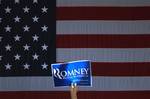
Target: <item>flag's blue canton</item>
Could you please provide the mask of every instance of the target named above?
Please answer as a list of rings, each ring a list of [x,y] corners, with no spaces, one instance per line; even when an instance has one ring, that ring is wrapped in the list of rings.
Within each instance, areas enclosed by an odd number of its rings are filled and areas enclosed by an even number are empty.
[[[55,62],[55,33],[56,35],[55,26],[56,26],[55,21],[55,9],[56,3],[55,5],[56,0],[0,0],[0,76],[43,76],[50,75],[50,64],[54,62]]]

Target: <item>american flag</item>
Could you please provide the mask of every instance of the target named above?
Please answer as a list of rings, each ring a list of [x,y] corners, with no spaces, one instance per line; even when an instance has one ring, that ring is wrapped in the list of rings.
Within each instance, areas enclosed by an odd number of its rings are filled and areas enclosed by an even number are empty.
[[[92,60],[93,86],[85,88],[81,87],[79,88],[78,97],[80,99],[146,99],[150,98],[150,55],[150,32],[150,12],[149,14],[150,6],[150,0],[57,0],[56,9],[56,62],[63,62],[76,60],[83,59]],[[50,76],[37,76],[33,76],[17,77],[0,77],[0,97],[6,99],[10,99],[10,97],[14,99],[27,99],[45,99],[49,98],[58,99],[63,99],[70,98],[69,88],[54,88],[53,85],[52,80]],[[40,10],[35,10],[35,12],[38,11],[42,14],[38,15],[30,15],[30,20],[33,26],[34,24],[32,18],[38,17],[39,21],[43,15],[40,11],[43,7],[48,8],[47,12],[53,4],[51,0],[47,0],[51,3],[45,3],[45,5],[42,5],[46,0],[11,0],[13,7],[21,6],[21,1],[24,6],[19,9],[28,8],[34,8],[34,6],[39,7]],[[48,12],[49,16],[48,20],[41,24],[37,23],[39,25],[37,29],[43,34],[44,33],[40,30],[42,26],[48,27],[48,32],[51,32],[55,30],[49,30],[54,26],[48,26],[52,22],[51,18],[52,12]],[[3,28],[3,32],[6,34],[9,30],[6,32],[5,28],[12,27],[12,31],[15,25],[11,26],[8,22],[5,26],[1,26],[0,28]],[[10,13],[5,13],[6,9],[12,7],[8,5],[4,7],[0,7],[5,14],[3,15],[7,15]],[[36,52],[29,55],[31,60],[34,62],[34,57],[31,55],[40,55]],[[25,24],[17,23],[19,27],[29,27],[29,24]],[[13,55],[14,62],[20,60],[15,60],[16,56],[21,54],[17,53],[12,53]],[[21,16],[21,14],[11,17],[15,14],[5,18],[16,18]],[[34,44],[32,36],[40,35],[33,33],[30,37],[33,44]],[[14,44],[19,43],[13,39],[17,34],[14,36],[9,36],[15,41],[11,42]],[[1,66],[6,71],[7,62]],[[0,6],[4,6],[3,3],[9,0],[1,0],[1,4]],[[6,38],[1,36],[1,42],[3,42],[3,38]],[[4,19],[2,17],[0,22],[2,23]],[[44,62],[39,60],[40,63],[39,66]],[[41,48],[42,45],[37,49],[39,49],[43,52]],[[52,45],[44,44],[48,47]],[[25,1],[29,4],[23,4]],[[22,17],[19,21],[23,21]],[[16,24],[13,20],[12,24]],[[20,32],[24,33],[24,29]],[[45,64],[51,64],[46,62],[45,62]],[[23,17],[27,16],[26,13]],[[11,43],[7,44],[11,46]],[[42,52],[40,56],[44,54]],[[6,50],[5,46],[3,49]],[[26,64],[21,62],[23,65]],[[16,13],[19,11],[17,9]],[[20,34],[17,36],[22,36]],[[9,50],[4,52],[9,52]],[[8,63],[11,65],[11,62]],[[21,46],[25,46],[25,44]],[[31,44],[31,48],[33,48]],[[20,59],[23,57],[22,55]]]

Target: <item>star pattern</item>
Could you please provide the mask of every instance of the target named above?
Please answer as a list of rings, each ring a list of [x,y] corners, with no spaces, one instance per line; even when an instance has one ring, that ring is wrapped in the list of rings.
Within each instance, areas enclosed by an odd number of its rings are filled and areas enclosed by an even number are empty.
[[[47,69],[48,65],[44,62],[45,63],[41,65],[42,67],[42,69]]]
[[[29,32],[30,26],[29,28],[26,24],[23,28],[24,30],[24,32]]]
[[[33,0],[33,3],[38,3],[38,0]]]
[[[42,32],[47,32],[48,27],[45,25],[42,27],[41,26]]]
[[[11,51],[11,46],[8,44],[6,47],[5,45],[6,51]]]
[[[0,18],[0,24],[2,22],[2,18]]]
[[[15,22],[20,22],[20,20],[21,18],[17,16],[14,18]]]
[[[9,63],[5,65],[6,69],[6,70],[10,70],[12,66],[13,65],[10,65]]]
[[[21,2],[19,0],[15,0],[15,4],[19,4]]]
[[[0,43],[2,41],[3,37],[0,36]]]
[[[11,13],[11,7],[10,9],[8,5],[6,9],[5,7],[5,13]]]
[[[0,49],[1,47],[0,54],[0,77],[11,76],[37,76],[50,75],[50,73],[46,73],[50,71],[50,68],[48,68],[48,64],[50,64],[56,61],[55,58],[55,53],[54,55],[56,49],[54,45],[55,45],[55,40],[52,39],[55,37],[55,26],[54,22],[55,20],[53,12],[56,9],[51,7],[52,5],[56,5],[54,1],[44,0],[45,1],[39,0],[0,0],[0,10],[1,8],[0,15]],[[51,25],[54,28],[50,28]]]
[[[43,52],[44,50],[47,51],[48,46],[44,44],[42,47],[41,45]]]
[[[11,32],[11,28],[8,24],[5,28],[6,33],[7,32]]]
[[[37,16],[34,16],[33,18],[32,16],[33,22],[38,22],[38,18],[39,19]]]
[[[23,65],[25,70],[27,69],[28,70],[30,66],[30,65],[26,63],[26,64]]]
[[[24,9],[23,7],[24,13],[29,13],[30,8],[27,7],[27,5]]]
[[[36,35],[36,33],[33,37],[32,35],[33,41],[38,41],[39,36]]]
[[[29,51],[30,46],[29,46],[26,44],[27,45],[23,46],[25,51]]]
[[[33,60],[38,60],[39,55],[36,54],[36,52],[33,56],[32,54]]]
[[[15,41],[20,41],[20,39],[21,37],[17,35],[14,37]]]
[[[20,60],[20,58],[21,56],[17,54],[13,57],[15,57],[15,60]]]
[[[0,61],[1,61],[3,56],[0,56]]]
[[[40,9],[42,9],[42,13],[47,13],[48,8],[47,8],[44,6],[44,7]]]

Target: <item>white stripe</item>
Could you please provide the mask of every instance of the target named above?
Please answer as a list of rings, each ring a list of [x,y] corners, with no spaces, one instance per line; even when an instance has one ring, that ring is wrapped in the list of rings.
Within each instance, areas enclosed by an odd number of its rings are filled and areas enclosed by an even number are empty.
[[[65,6],[149,6],[150,4],[150,0],[57,0],[57,6],[59,7],[62,6],[60,7]]]
[[[79,90],[84,91],[125,91],[142,90],[150,90],[150,77],[93,77],[93,86],[91,87],[80,87]],[[50,77],[0,77],[0,91],[64,91],[68,90],[68,87],[58,88],[54,88],[52,78]]]
[[[138,21],[140,20],[136,21],[95,21],[91,20],[91,21],[86,20],[82,21],[84,20],[80,21],[57,21],[57,34],[150,34],[150,20]]]
[[[62,62],[78,60],[82,59],[86,60],[90,60],[94,62],[150,62],[150,48],[125,48],[121,49],[117,48],[57,48],[57,60],[58,62]]]

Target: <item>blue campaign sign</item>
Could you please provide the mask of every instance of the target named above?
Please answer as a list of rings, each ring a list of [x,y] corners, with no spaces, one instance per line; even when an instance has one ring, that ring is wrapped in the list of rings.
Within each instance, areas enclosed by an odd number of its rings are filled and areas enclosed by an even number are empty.
[[[91,62],[87,60],[81,60],[79,61],[74,61],[66,63],[62,63],[54,64],[51,65],[52,70],[52,74],[54,81],[54,83],[55,87],[62,86],[72,86],[70,85],[74,83],[77,84],[79,86],[92,86],[91,68]]]

